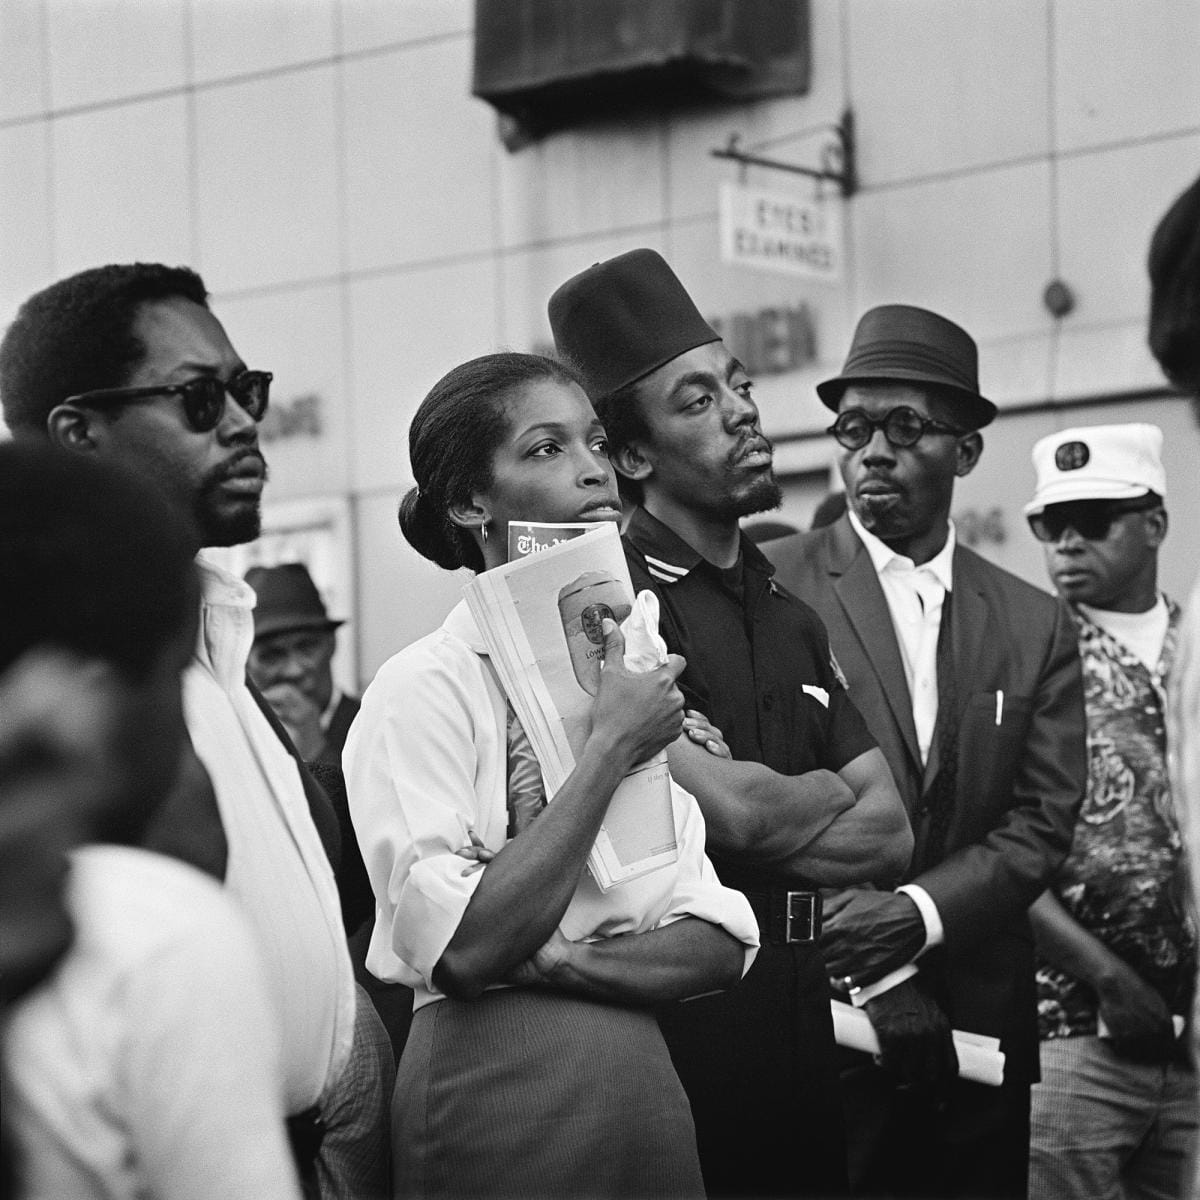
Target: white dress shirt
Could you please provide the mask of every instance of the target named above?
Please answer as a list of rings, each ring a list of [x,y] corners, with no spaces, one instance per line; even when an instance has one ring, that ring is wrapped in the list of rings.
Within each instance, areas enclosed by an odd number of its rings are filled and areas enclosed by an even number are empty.
[[[377,917],[365,964],[377,977],[413,987],[415,1008],[443,998],[431,974],[456,930],[484,871],[463,872],[469,864],[454,852],[467,845],[472,829],[490,850],[500,851],[507,841],[507,703],[487,660],[481,636],[464,600],[450,613],[442,627],[389,659],[366,690],[343,754],[351,815],[376,899]],[[743,894],[722,886],[704,852],[704,821],[692,795],[672,785],[679,861],[601,893],[586,870],[558,928],[573,942],[646,931],[691,915],[721,926],[745,945],[744,970],[752,963],[758,943],[758,925]]]
[[[226,887],[241,903],[257,937],[280,1025],[288,1113],[298,1113],[319,1102],[337,1080],[349,1058],[354,1025],[355,991],[334,876],[309,810],[299,770],[245,685],[245,667],[253,636],[254,593],[247,584],[202,558],[198,559],[203,592],[198,646],[184,678],[185,717],[195,749],[211,777],[229,848]]]
[[[864,527],[854,512],[847,513],[852,526],[863,542],[874,566],[892,617],[912,701],[913,715],[922,762],[926,761],[938,712],[937,647],[945,596],[952,589],[952,562],[956,539],[952,522],[945,546],[932,560],[918,566],[909,558],[896,553]]]
[[[952,568],[956,537],[954,525],[950,521],[945,545],[929,562],[918,565],[910,558],[898,554],[865,528],[851,508],[847,517],[870,557],[888,605],[900,650],[912,703],[912,710],[922,762],[926,761],[938,713],[937,648],[946,595],[952,590]],[[921,915],[926,934],[923,950],[942,943],[945,933],[936,905],[926,890],[915,884],[904,884],[895,890],[910,896]],[[859,1006],[916,973],[916,966],[910,963],[871,985],[855,990],[851,999]]]

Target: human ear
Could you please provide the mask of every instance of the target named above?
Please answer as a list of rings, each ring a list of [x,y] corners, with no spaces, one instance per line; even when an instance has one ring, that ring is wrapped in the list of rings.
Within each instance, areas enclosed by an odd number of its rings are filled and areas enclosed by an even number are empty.
[[[447,508],[447,515],[452,522],[460,527],[470,530],[478,530],[489,524],[492,518],[487,506],[481,502],[479,497],[475,496],[469,502],[452,504]]]
[[[68,404],[60,404],[52,410],[47,419],[47,431],[52,443],[59,448],[80,453],[94,453],[98,447],[94,425],[94,415],[84,410]]]
[[[611,460],[619,473],[630,480],[643,481],[652,474],[652,464],[643,456],[636,443],[629,443],[622,447],[613,455]]]
[[[1165,538],[1168,528],[1168,516],[1166,510],[1162,508],[1157,508],[1146,513],[1147,539],[1148,545],[1154,548],[1158,548]]]
[[[963,477],[971,473],[978,462],[983,450],[983,439],[976,430],[959,438],[956,447],[956,459],[955,474],[959,477]]]

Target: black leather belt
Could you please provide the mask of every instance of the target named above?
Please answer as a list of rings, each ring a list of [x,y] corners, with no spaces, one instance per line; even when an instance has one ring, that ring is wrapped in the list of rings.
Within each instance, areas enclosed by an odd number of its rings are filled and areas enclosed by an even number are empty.
[[[816,944],[821,934],[822,900],[820,892],[804,890],[788,890],[776,885],[766,889],[743,889],[758,920],[762,937],[770,944]]]

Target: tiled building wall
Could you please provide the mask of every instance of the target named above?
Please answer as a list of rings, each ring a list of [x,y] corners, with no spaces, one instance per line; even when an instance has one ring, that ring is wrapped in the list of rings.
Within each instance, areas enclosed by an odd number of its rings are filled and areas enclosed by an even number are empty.
[[[491,109],[470,97],[472,7],[468,0],[4,0],[0,7],[0,322],[29,291],[85,265],[137,258],[190,262],[203,273],[234,342],[248,362],[274,370],[282,408],[300,396],[319,396],[321,430],[270,442],[271,501],[348,497],[360,673],[368,676],[388,653],[439,621],[458,584],[407,550],[394,527],[395,500],[407,483],[405,429],[427,386],[457,361],[499,346],[526,348],[547,340],[544,301],[559,281],[596,259],[642,244],[663,250],[709,314],[807,303],[814,314],[817,361],[804,370],[759,381],[766,423],[792,468],[821,467],[828,446],[793,438],[827,423],[810,384],[838,367],[856,315],[874,302],[922,302],[960,321],[980,340],[985,391],[1004,405],[1111,395],[1161,383],[1145,345],[1145,245],[1157,215],[1200,169],[1200,8],[1193,0],[811,0],[814,84],[808,96],[660,116],[565,133],[511,156],[497,141]],[[738,170],[708,154],[737,132],[745,143],[769,141],[776,157],[813,158],[817,144],[790,135],[835,121],[847,105],[856,115],[861,191],[845,205],[848,270],[841,284],[810,283],[721,264],[717,258],[717,185]],[[1200,440],[1178,400],[1001,418],[962,501],[975,511],[1005,510],[1010,537],[989,552],[1036,579],[1039,555],[1015,516],[1032,482],[1027,449],[1035,437],[1065,423],[1153,418],[1168,428],[1174,528],[1166,553],[1166,584],[1180,594],[1195,571],[1188,547],[1200,536]],[[1078,307],[1059,322],[1044,309],[1041,291],[1056,276],[1071,285]],[[749,181],[811,195],[809,183],[751,168]]]

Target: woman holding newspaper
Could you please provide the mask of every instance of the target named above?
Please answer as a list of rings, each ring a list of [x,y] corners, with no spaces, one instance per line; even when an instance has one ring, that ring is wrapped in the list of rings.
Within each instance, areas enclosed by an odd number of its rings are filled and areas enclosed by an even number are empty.
[[[585,868],[611,798],[625,776],[680,736],[683,716],[676,658],[641,674],[625,667],[623,634],[612,619],[601,619],[603,665],[586,734],[564,781],[545,808],[538,765],[465,601],[438,630],[392,657],[367,690],[344,756],[351,810],[379,908],[367,964],[378,976],[414,987],[416,1012],[397,1081],[392,1113],[398,1196],[703,1196],[690,1113],[650,1006],[732,986],[752,961],[758,929],[743,896],[721,886],[703,852],[704,824],[693,798],[671,784],[677,858],[603,893]],[[620,508],[603,430],[573,374],[549,359],[507,352],[476,359],[451,371],[427,395],[409,429],[414,488],[401,502],[400,527],[417,551],[443,567],[485,572],[508,562],[508,522],[617,522]],[[702,741],[715,736],[695,721]]]

